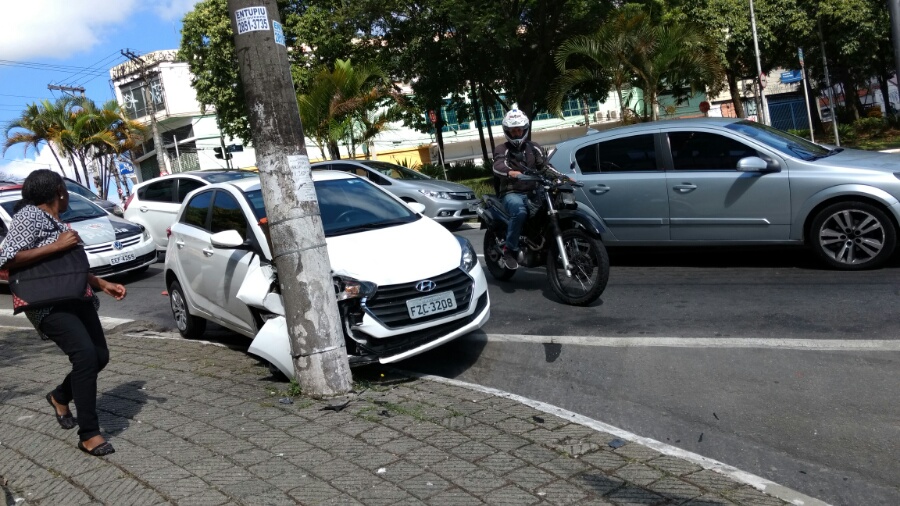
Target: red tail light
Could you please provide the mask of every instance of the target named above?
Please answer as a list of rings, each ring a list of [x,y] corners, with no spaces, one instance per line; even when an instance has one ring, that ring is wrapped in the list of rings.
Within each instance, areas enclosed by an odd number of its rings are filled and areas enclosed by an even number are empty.
[[[167,227],[166,231],[166,235],[168,239],[171,235],[171,227]]]
[[[128,207],[130,203],[134,197],[134,194],[130,194],[124,203],[123,208],[123,210],[127,210]]]

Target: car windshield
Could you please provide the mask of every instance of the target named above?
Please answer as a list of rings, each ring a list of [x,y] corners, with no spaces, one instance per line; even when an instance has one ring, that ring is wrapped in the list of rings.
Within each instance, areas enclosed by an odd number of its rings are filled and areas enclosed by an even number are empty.
[[[99,196],[95,194],[88,189],[74,182],[65,179],[65,183],[67,190],[71,193],[75,193],[81,196],[93,201],[100,200]]]
[[[330,237],[367,230],[379,229],[416,221],[419,216],[384,192],[361,179],[360,178],[314,181],[324,230],[326,237]],[[261,190],[255,189],[244,193],[258,220],[266,216]]]
[[[68,210],[60,214],[60,221],[67,223],[82,221],[94,218],[109,216],[106,211],[79,195],[70,193]],[[5,202],[1,204],[5,211],[12,217],[19,200],[14,200]]]
[[[423,180],[432,179],[432,178],[415,170],[384,162],[372,161],[363,161],[362,164],[379,172],[384,175],[394,179],[405,180]]]
[[[780,130],[755,122],[745,120],[726,125],[726,128],[739,132],[789,156],[809,161],[825,157],[836,152]]]
[[[211,172],[207,174],[199,173],[193,173],[211,184],[231,181],[253,177],[257,177],[260,175],[256,172],[245,170],[233,170],[235,171],[221,172]]]

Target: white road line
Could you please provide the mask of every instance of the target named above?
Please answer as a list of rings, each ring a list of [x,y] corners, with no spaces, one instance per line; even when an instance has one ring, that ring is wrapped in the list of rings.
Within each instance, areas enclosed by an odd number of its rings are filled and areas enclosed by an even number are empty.
[[[100,319],[102,327],[107,331],[123,324],[135,321],[131,319],[125,319],[101,316]],[[28,322],[26,315],[23,313],[16,315],[13,314],[13,310],[7,309],[0,309],[0,317],[10,317],[20,319],[25,322]],[[30,329],[34,327],[26,327]]]
[[[829,351],[900,351],[900,340],[843,340],[768,338],[721,338],[631,337],[552,336],[530,335],[486,334],[488,342],[528,343],[543,344],[547,343],[586,346],[627,348],[634,347],[697,348],[749,348]],[[470,334],[463,339],[483,340],[482,336]]]
[[[663,454],[686,460],[702,467],[727,476],[735,480],[753,487],[763,492],[797,506],[828,506],[827,503],[783,486],[769,480],[741,470],[732,466],[677,447],[635,434],[619,428],[540,401],[534,400],[496,389],[462,381],[402,370],[402,373],[424,379],[457,386],[513,400],[548,414],[562,418],[598,431],[606,432],[622,439],[649,447]]]

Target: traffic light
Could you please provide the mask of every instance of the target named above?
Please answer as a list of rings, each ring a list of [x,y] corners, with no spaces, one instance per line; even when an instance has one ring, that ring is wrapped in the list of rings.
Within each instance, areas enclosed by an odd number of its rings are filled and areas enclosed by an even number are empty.
[[[221,159],[225,159],[227,160],[232,158],[232,157],[231,153],[225,152],[223,147],[214,147],[215,157]]]

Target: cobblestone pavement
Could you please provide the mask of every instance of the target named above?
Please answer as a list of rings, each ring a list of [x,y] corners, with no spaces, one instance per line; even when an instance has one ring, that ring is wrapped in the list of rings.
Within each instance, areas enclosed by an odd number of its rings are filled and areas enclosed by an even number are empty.
[[[776,506],[789,503],[698,464],[566,420],[504,396],[443,382],[405,377],[387,370],[355,370],[356,393],[343,399],[319,401],[297,395],[289,383],[274,381],[265,366],[241,350],[182,340],[153,339],[114,332],[108,335],[112,357],[99,379],[100,425],[118,451],[105,459],[89,456],[76,449],[77,434],[60,429],[43,397],[70,369],[66,357],[51,343],[41,341],[33,331],[0,328],[0,481],[7,504],[156,504],[217,505],[221,504],[506,505],[655,505],[659,504]]]

